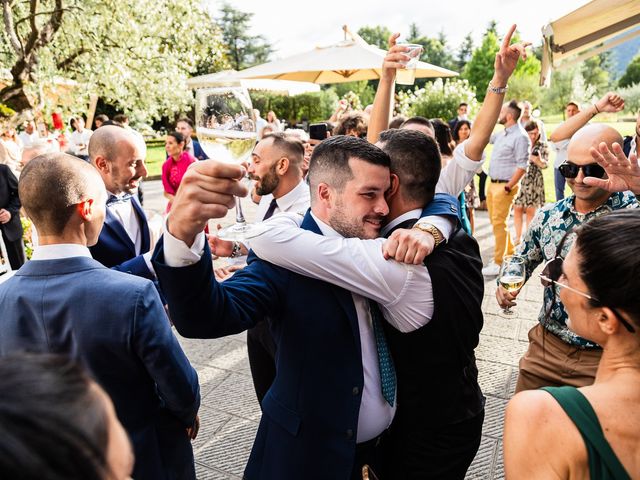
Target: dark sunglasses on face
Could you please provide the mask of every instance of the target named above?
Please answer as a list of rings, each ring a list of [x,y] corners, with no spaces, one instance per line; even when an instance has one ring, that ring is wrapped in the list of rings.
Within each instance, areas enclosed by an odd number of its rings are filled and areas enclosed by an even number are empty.
[[[563,177],[572,179],[577,177],[581,168],[585,178],[586,177],[604,178],[605,173],[605,169],[596,163],[593,163],[585,165],[577,165],[569,161],[566,161],[558,167],[560,172]]]
[[[556,257],[548,262],[547,262],[539,276],[544,287],[550,287],[555,284],[558,288],[564,288],[568,290],[595,302],[602,305],[598,299],[589,294],[580,291],[558,281],[562,275],[562,270],[563,258],[559,257]],[[631,333],[635,333],[635,329],[624,318],[620,313],[620,312],[612,307],[607,307],[612,311],[627,330]]]

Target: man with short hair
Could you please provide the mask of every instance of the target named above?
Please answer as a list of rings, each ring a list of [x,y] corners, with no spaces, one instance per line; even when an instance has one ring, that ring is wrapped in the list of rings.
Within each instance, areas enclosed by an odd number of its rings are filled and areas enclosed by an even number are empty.
[[[182,134],[185,139],[185,149],[188,150],[191,155],[198,160],[206,160],[208,157],[197,140],[192,138],[194,130],[194,125],[192,119],[185,117],[183,117],[177,120],[175,130]]]
[[[512,101],[503,105],[498,122],[505,127],[503,131],[492,135],[491,141],[494,145],[489,168],[490,185],[487,195],[487,206],[495,240],[493,261],[483,268],[483,276],[497,276],[504,256],[512,254],[514,249],[507,223],[513,202],[519,190],[519,183],[527,168],[531,143],[528,136],[518,123],[521,113],[516,101]]]
[[[57,153],[43,155],[29,161],[22,173],[18,189],[24,208],[39,231],[39,245],[35,247],[32,259],[0,286],[0,356],[22,350],[64,353],[83,363],[111,397],[119,418],[128,432],[135,450],[136,461],[133,478],[151,480],[195,479],[194,459],[190,440],[195,437],[196,416],[200,401],[198,378],[173,334],[158,294],[150,281],[105,268],[92,258],[87,247],[97,242],[105,215],[106,191],[101,177],[92,166],[69,155]]]
[[[608,92],[590,107],[582,111],[576,102],[569,102],[566,107],[565,111],[567,119],[554,130],[550,137],[557,152],[557,156],[554,165],[554,179],[556,191],[556,200],[558,201],[564,198],[565,180],[559,169],[560,165],[567,161],[567,149],[572,135],[585,125],[598,114],[602,112],[614,113],[620,111],[624,108],[624,100],[618,95],[612,92]]]
[[[465,102],[461,102],[458,107],[457,112],[457,116],[449,121],[448,124],[452,133],[457,123],[461,120],[468,120],[468,104]]]
[[[129,130],[113,125],[107,125],[96,130],[89,141],[89,154],[91,162],[99,173],[109,194],[105,222],[97,243],[90,248],[93,257],[105,266],[153,280],[155,277],[151,263],[150,234],[146,216],[135,194],[141,179],[148,174],[145,164],[146,148]]]
[[[420,131],[429,137],[435,138],[435,130],[432,123],[429,119],[419,116],[415,116],[409,118],[403,122],[399,128],[404,129],[409,128]]]
[[[622,144],[622,138],[616,130],[605,124],[592,124],[581,129],[572,135],[568,149],[568,160],[559,168],[573,192],[570,196],[558,202],[544,206],[537,213],[515,253],[525,258],[526,278],[529,279],[538,265],[547,263],[558,257],[565,257],[575,238],[574,230],[591,219],[618,209],[639,207],[635,197],[629,192],[612,193],[601,188],[589,185],[584,181],[587,176],[606,180],[605,170],[592,159],[591,148],[598,148],[603,141],[610,149],[614,143]],[[568,385],[579,387],[593,383],[602,352],[601,348],[593,342],[578,336],[567,325],[567,315],[556,287],[550,286],[544,289],[543,305],[539,314],[539,323],[529,331],[529,348],[520,361],[520,367],[516,391],[535,389],[545,386],[557,386]],[[509,293],[499,285],[495,296],[502,307],[515,305],[516,294]],[[558,275],[562,272],[547,269],[544,274],[548,276]]]
[[[24,127],[24,131],[19,134],[18,136],[22,142],[23,148],[28,148],[32,146],[34,142],[35,142],[39,139],[39,135],[35,127],[35,123],[31,120],[25,122]]]

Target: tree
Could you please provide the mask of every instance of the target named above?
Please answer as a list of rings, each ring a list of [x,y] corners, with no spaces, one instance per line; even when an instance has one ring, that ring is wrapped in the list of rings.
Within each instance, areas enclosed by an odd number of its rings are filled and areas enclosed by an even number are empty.
[[[458,70],[462,71],[471,58],[474,50],[474,44],[472,34],[470,31],[465,37],[463,41],[458,50],[457,56],[455,61]]]
[[[477,100],[481,102],[484,101],[488,84],[492,78],[495,58],[495,54],[499,51],[499,44],[498,39],[493,30],[488,29],[483,38],[481,45],[474,51],[471,59],[467,64],[463,73],[463,78],[466,78],[475,90]]]
[[[387,27],[382,26],[378,25],[379,26],[365,26],[359,29],[357,32],[366,42],[370,44],[378,47],[384,50],[388,50],[388,39],[392,33]]]
[[[225,65],[220,34],[207,13],[202,10],[196,0],[67,0],[0,0],[3,8],[4,26],[3,37],[8,40],[0,49],[0,63],[11,67],[12,83],[0,91],[0,103],[5,103],[18,112],[37,106],[45,111],[54,107],[42,93],[44,86],[62,78],[76,81],[78,86],[72,91],[73,103],[68,109],[85,109],[89,93],[96,93],[104,100],[127,112],[135,119],[149,119],[173,114],[190,106],[193,97],[184,82],[204,57],[208,56],[212,68],[221,68]]]
[[[637,55],[629,64],[624,74],[619,80],[618,85],[621,87],[627,87],[635,84],[640,83],[640,55]]]
[[[581,72],[586,86],[591,88],[598,94],[604,94],[609,88],[610,80],[609,73],[612,69],[610,58],[610,52],[607,51],[589,58],[582,63]]]
[[[431,38],[422,35],[417,25],[413,22],[410,26],[410,30],[407,42],[422,45],[423,49],[421,60],[425,61],[444,68],[455,68],[455,64],[452,56],[448,49],[446,36],[443,31],[439,33],[438,38]]]
[[[237,10],[227,3],[224,3],[220,9],[221,17],[219,21],[224,42],[227,47],[227,54],[233,69],[240,70],[258,64],[266,62],[273,51],[272,47],[263,36],[251,36],[248,32],[250,23],[253,13],[244,12]]]

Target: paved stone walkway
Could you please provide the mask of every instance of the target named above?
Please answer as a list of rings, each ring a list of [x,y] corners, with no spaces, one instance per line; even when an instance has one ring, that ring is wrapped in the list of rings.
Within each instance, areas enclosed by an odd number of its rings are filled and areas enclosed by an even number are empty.
[[[253,390],[247,357],[245,333],[215,340],[191,340],[178,337],[200,378],[202,398],[200,416],[202,423],[199,435],[194,444],[198,480],[240,479],[251,448],[261,413]],[[518,361],[527,348],[527,332],[535,324],[543,289],[533,278],[523,289],[513,317],[507,318],[501,315],[494,296],[495,281],[486,281],[483,307],[485,323],[476,353],[480,375],[480,383],[487,400],[482,442],[478,453],[467,474],[468,479],[504,479],[502,452],[502,437],[504,409],[515,388]],[[492,257],[493,243],[491,229],[486,212],[476,212],[476,234],[485,262]],[[146,210],[158,213],[163,212],[165,203],[160,182],[151,181],[144,184]],[[251,218],[255,210],[245,199],[246,217]],[[229,214],[226,224],[233,219]]]

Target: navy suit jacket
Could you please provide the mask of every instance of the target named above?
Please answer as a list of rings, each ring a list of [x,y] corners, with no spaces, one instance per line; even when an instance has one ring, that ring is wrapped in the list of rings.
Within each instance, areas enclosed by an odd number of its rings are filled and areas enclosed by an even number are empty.
[[[192,140],[194,148],[194,155],[197,160],[205,160],[209,158],[202,148],[200,144],[197,140],[193,139]]]
[[[192,448],[185,429],[193,424],[200,402],[197,374],[191,366],[172,332],[162,304],[151,281],[105,268],[93,259],[84,256],[56,260],[31,260],[21,267],[14,276],[0,285],[0,356],[17,351],[41,351],[68,354],[82,363],[112,398],[119,418],[130,435],[136,456],[134,479],[163,479],[194,478]]]
[[[21,205],[18,195],[18,180],[7,165],[0,163],[0,209],[5,209],[11,213],[11,219],[6,224],[0,224],[0,231],[6,240],[10,242],[16,241],[22,238],[23,232],[19,213]]]
[[[213,275],[208,244],[200,261],[193,265],[177,268],[168,267],[164,262],[163,242],[159,241],[153,256],[154,268],[168,302],[174,324],[181,335],[192,338],[214,338],[242,332],[268,317],[272,334],[277,346],[275,379],[261,404],[263,413],[245,474],[247,480],[349,479],[353,468],[359,412],[364,381],[358,321],[351,292],[321,281],[301,276],[249,255],[247,266],[225,282],[218,284]],[[457,216],[456,206],[452,212],[450,203],[438,200],[440,212],[427,212]],[[313,219],[307,212],[301,228],[322,233]]]
[[[105,221],[97,243],[90,248],[93,258],[105,266],[110,268],[153,280],[154,276],[147,266],[142,255],[150,250],[150,235],[146,217],[137,197],[133,195],[131,202],[140,224],[141,242],[141,255],[136,255],[135,246],[117,217],[107,208]]]

